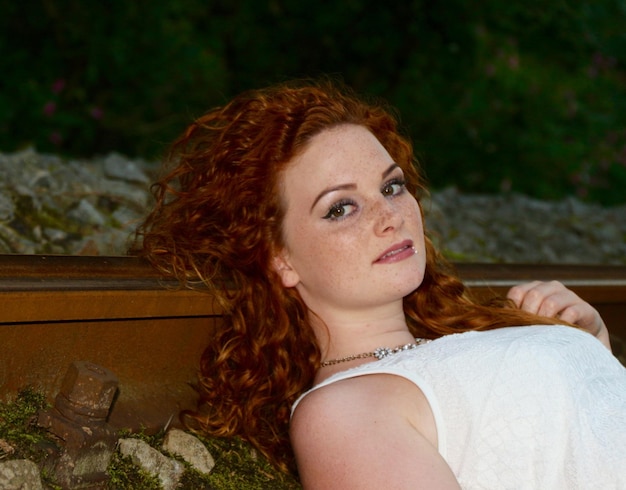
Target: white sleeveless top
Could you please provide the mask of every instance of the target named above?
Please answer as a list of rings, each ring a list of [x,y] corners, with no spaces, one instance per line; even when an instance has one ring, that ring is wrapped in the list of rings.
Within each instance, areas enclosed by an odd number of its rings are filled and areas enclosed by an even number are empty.
[[[578,489],[591,490],[626,489],[626,370],[599,341],[589,334],[570,327],[559,326],[506,327],[484,332],[471,332],[449,335],[407,351],[333,375],[301,396],[293,406],[292,411],[306,394],[338,381],[363,375],[384,373],[401,376],[416,384],[430,403],[435,419],[438,436],[438,449],[465,490]]]

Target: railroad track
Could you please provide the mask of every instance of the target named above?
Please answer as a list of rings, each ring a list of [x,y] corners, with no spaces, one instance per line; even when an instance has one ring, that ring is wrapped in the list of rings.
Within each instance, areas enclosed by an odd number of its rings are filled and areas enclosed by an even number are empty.
[[[159,428],[182,409],[192,407],[195,396],[192,388],[199,358],[213,331],[221,322],[220,310],[209,293],[177,289],[171,281],[164,281],[143,261],[133,257],[95,257],[0,255],[0,400],[8,398],[26,385],[42,390],[52,399],[58,391],[67,368],[72,361],[85,360],[110,368],[119,378],[120,392],[111,414],[111,423],[119,427]],[[502,293],[514,284],[533,279],[560,280],[600,310],[613,336],[615,353],[623,362],[626,357],[626,286],[626,266],[590,266],[491,264],[457,264],[459,274],[477,294]]]

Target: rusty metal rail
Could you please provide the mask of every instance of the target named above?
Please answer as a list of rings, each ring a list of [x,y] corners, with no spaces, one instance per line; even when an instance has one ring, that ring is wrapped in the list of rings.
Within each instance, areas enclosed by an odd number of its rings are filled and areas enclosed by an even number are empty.
[[[192,388],[200,354],[221,320],[220,311],[210,293],[176,289],[174,284],[159,277],[145,262],[133,257],[92,257],[0,255],[0,399],[5,399],[28,384],[43,390],[52,398],[58,392],[65,372],[72,361],[85,360],[115,371],[120,383],[120,392],[111,415],[111,423],[119,427],[139,427],[156,428],[163,425],[182,408],[191,407],[194,397]],[[626,266],[591,266],[476,264],[457,264],[459,274],[477,294],[502,293],[514,284],[533,279],[560,280],[599,310],[613,334],[626,340]]]

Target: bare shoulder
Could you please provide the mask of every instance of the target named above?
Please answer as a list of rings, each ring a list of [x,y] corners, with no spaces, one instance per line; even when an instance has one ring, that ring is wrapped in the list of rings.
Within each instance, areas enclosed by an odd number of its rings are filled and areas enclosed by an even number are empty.
[[[414,425],[420,426],[419,422],[420,416],[425,416],[424,412],[429,411],[428,402],[419,388],[409,381],[399,376],[387,374],[374,374],[351,378],[336,382],[308,394],[297,407],[292,420],[292,430],[298,427],[300,423],[306,424],[308,420],[320,422],[320,418],[331,418],[340,421],[343,416],[352,419],[356,414],[361,414],[365,417],[371,418],[379,413],[384,414],[386,418],[392,415],[400,417],[405,417]]]
[[[305,397],[297,408],[292,419],[290,434],[303,484],[306,489],[326,488],[415,488],[419,486],[435,489],[459,488],[455,478],[436,448],[436,433],[429,432],[429,427],[435,424],[429,418],[429,408],[424,409],[425,399],[418,388],[411,382],[400,377],[386,374],[374,374],[339,381],[314,391]]]

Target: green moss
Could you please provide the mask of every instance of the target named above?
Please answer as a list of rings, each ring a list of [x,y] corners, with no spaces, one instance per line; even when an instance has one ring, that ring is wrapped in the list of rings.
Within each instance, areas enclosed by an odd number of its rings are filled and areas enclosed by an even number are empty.
[[[15,400],[7,403],[0,403],[0,459],[10,458],[15,459],[23,458],[32,460],[39,463],[48,455],[47,448],[55,448],[56,444],[45,430],[35,425],[38,412],[47,407],[44,395],[30,388],[25,388],[19,392]]]
[[[215,467],[209,475],[202,474],[183,461],[186,468],[178,488],[185,490],[265,490],[269,488],[276,490],[293,490],[302,489],[295,477],[283,473],[274,468],[247,443],[241,440],[204,437],[198,439],[205,445],[215,460]],[[44,395],[29,388],[20,391],[14,401],[7,403],[0,403],[0,459],[29,459],[43,466],[42,478],[47,488],[57,490],[53,477],[47,473],[44,460],[50,451],[58,451],[59,446],[45,430],[36,425],[38,412],[48,408]],[[161,488],[158,478],[148,474],[133,464],[131,459],[122,456],[119,452],[115,452],[110,462],[107,472],[110,478],[106,488],[110,490],[157,490]],[[144,431],[134,432],[122,430],[119,437],[132,437],[140,439],[160,451],[166,434],[162,431],[154,434],[148,434]]]
[[[154,448],[160,449],[163,443],[165,436],[165,432],[161,431],[151,434],[147,432],[143,428],[137,431],[134,431],[130,429],[121,429],[118,434],[119,438],[132,438],[141,440]]]
[[[62,486],[56,484],[56,480],[54,474],[50,472],[50,470],[44,467],[40,474],[43,486],[47,490],[64,490]]]
[[[284,474],[273,467],[248,444],[238,439],[230,439],[199,437],[200,441],[205,445],[215,460],[215,466],[209,475],[202,474],[174,455],[167,455],[180,460],[186,468],[178,487],[183,490],[265,490],[269,488],[276,490],[301,490],[301,486],[293,476]],[[139,488],[146,489],[159,488],[150,486],[150,480],[145,480],[146,475],[133,465],[131,461],[116,454],[111,463],[108,472],[111,477],[111,481],[108,488],[125,490]],[[143,432],[133,433],[124,430],[120,437],[134,437],[142,440],[160,451],[165,433],[150,435]]]
[[[81,229],[77,222],[69,219],[65,216],[47,206],[37,207],[33,204],[33,200],[27,196],[22,196],[15,200],[16,210],[16,217],[13,224],[22,223],[19,227],[25,234],[31,238],[31,230],[37,226],[48,228],[53,228],[63,230],[68,233],[80,233]]]
[[[148,474],[133,464],[130,458],[121,456],[117,451],[112,457],[107,470],[110,479],[107,484],[107,489],[114,490],[134,490],[138,489],[147,490],[160,490],[161,486],[158,478]]]
[[[238,439],[200,438],[214,458],[216,464],[209,476],[210,483],[215,490],[233,490],[240,489],[261,490],[269,488],[281,490],[301,489],[300,485],[294,477],[283,473],[274,468],[247,443]]]
[[[208,490],[218,490],[211,482],[211,477],[201,473],[194,469],[187,463],[183,461],[186,469],[178,485],[179,489]]]

